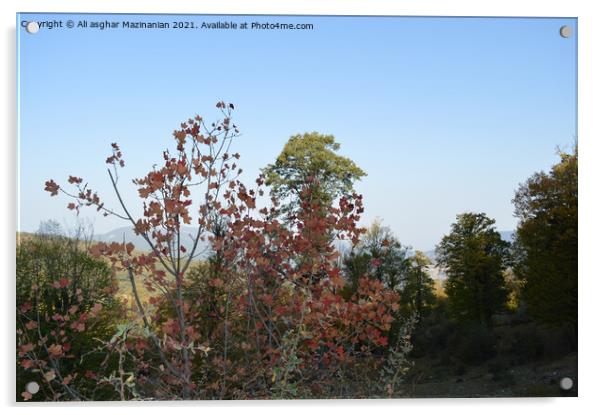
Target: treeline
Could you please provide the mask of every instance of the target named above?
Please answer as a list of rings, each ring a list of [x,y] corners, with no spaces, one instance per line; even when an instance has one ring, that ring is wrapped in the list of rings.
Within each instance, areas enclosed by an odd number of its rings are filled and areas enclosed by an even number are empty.
[[[175,150],[163,152],[163,164],[134,182],[143,203],[143,216],[134,218],[128,206],[108,207],[81,177],[69,176],[70,190],[49,179],[45,187],[52,197],[60,193],[71,199],[67,207],[76,211],[88,207],[129,222],[148,245],[138,252],[131,243],[85,244],[49,232],[20,242],[17,248],[17,368],[19,400],[229,399],[407,397],[406,384],[413,374],[411,360],[434,352],[437,329],[450,325],[438,354],[446,354],[455,332],[477,328],[487,333],[503,312],[522,310],[539,322],[576,329],[576,197],[577,153],[561,154],[561,162],[549,173],[536,174],[519,188],[515,202],[520,223],[515,244],[503,242],[492,221],[483,214],[463,213],[437,248],[437,264],[446,271],[445,296],[437,297],[428,270],[430,258],[403,246],[387,227],[376,222],[368,231],[358,226],[364,200],[353,191],[353,183],[366,174],[352,161],[337,154],[339,147],[332,136],[310,133],[292,137],[274,163],[265,167],[252,188],[240,181],[239,154],[230,152],[230,146],[239,133],[231,118],[233,104],[217,103],[223,117],[210,124],[197,115],[174,132]],[[107,159],[110,182],[120,198],[119,170],[126,165],[118,144],[112,144],[112,153]],[[185,248],[180,226],[194,222],[198,225],[192,251]],[[116,273],[128,278],[131,301],[117,300]],[[196,248],[207,237],[213,249],[209,259],[199,262]],[[339,240],[348,240],[354,248],[342,257],[334,246]],[[141,290],[151,294],[144,302]]]

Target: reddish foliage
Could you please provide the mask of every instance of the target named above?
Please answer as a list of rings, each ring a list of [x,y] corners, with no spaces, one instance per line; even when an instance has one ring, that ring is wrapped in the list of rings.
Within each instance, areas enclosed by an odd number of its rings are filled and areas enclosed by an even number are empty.
[[[356,225],[363,211],[362,196],[354,194],[349,198],[341,198],[336,207],[325,207],[311,199],[320,183],[310,178],[301,192],[302,208],[292,214],[285,223],[277,219],[278,201],[272,198],[269,204],[259,209],[257,197],[265,194],[263,176],[256,179],[256,189],[248,189],[238,178],[242,171],[232,159],[240,159],[239,153],[229,154],[230,141],[239,133],[230,116],[234,106],[220,101],[216,106],[224,115],[222,120],[207,127],[200,116],[192,117],[173,133],[176,152],[164,151],[162,164],[134,182],[143,204],[143,217],[134,219],[123,204],[121,214],[105,207],[98,196],[78,177],[70,176],[68,182],[76,186],[77,192],[67,193],[52,180],[46,182],[46,189],[53,197],[59,190],[76,200],[67,207],[78,211],[81,206],[94,206],[105,215],[113,215],[129,221],[137,234],[147,242],[150,252],[138,254],[130,243],[99,243],[92,248],[92,255],[108,258],[114,270],[127,272],[147,335],[141,336],[130,332],[126,345],[137,358],[138,381],[141,386],[153,376],[163,382],[163,393],[172,393],[181,397],[235,397],[268,396],[278,368],[288,356],[291,341],[299,363],[296,369],[301,378],[329,379],[335,371],[367,364],[376,367],[383,362],[377,351],[386,345],[398,297],[378,281],[362,278],[357,293],[350,297],[343,296],[344,278],[336,263],[338,255],[333,243],[335,239],[347,239],[356,244],[363,230]],[[202,290],[197,292],[187,277],[188,267],[197,254],[197,244],[208,236],[214,252]],[[87,329],[87,318],[100,312],[100,305],[75,319],[79,310],[73,310],[72,317],[56,315],[57,324],[76,333]],[[115,142],[106,161],[114,170],[109,170],[111,182],[119,197],[117,168],[125,166],[120,148]],[[160,292],[149,301],[157,311],[152,315],[137,297],[135,277],[142,277],[146,290]],[[182,243],[181,224],[193,224],[193,214],[198,231],[193,237],[195,247],[189,253]],[[58,343],[49,347],[49,355],[58,357],[67,351]],[[192,190],[203,188],[200,205],[193,206]],[[56,288],[65,288],[69,282],[60,280]],[[92,378],[94,373],[84,373],[83,377]]]

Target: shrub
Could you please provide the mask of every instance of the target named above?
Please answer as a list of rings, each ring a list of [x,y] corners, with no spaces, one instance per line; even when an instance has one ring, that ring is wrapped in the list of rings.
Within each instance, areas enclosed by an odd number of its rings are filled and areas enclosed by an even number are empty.
[[[176,150],[163,152],[163,161],[134,183],[143,206],[143,216],[133,217],[121,197],[118,172],[126,165],[117,142],[112,144],[112,154],[107,159],[109,179],[122,209],[108,208],[81,177],[68,176],[69,190],[50,179],[44,184],[52,197],[61,194],[71,198],[68,208],[76,211],[88,207],[129,222],[137,235],[143,237],[150,252],[135,251],[132,243],[98,243],[90,249],[94,257],[110,259],[114,270],[127,273],[136,308],[142,322],[137,327],[123,326],[106,347],[117,354],[119,364],[125,354],[132,361],[134,381],[130,382],[121,368],[107,380],[111,385],[121,386],[120,399],[135,397],[154,399],[231,399],[303,396],[324,398],[368,394],[342,385],[359,385],[379,381],[379,370],[385,362],[395,314],[399,309],[399,295],[379,280],[358,276],[356,291],[343,296],[343,273],[337,266],[338,253],[333,245],[335,240],[348,240],[357,245],[364,230],[358,226],[363,207],[362,196],[352,193],[323,204],[324,184],[316,175],[305,176],[296,191],[297,201],[282,219],[277,196],[266,202],[258,198],[266,194],[265,177],[260,175],[251,189],[240,181],[239,153],[229,153],[230,143],[240,134],[230,118],[234,105],[218,102],[216,106],[224,117],[211,125],[198,115],[184,123],[173,133]],[[199,244],[207,239],[213,251],[210,260],[191,269],[199,255]],[[196,227],[192,248],[183,245],[184,238],[189,238],[183,228],[194,223]],[[150,295],[148,304],[143,303],[136,288],[140,280]]]
[[[60,236],[34,236],[21,241],[17,247],[17,291],[17,389],[18,399],[54,400],[61,399],[82,399],[82,393],[97,399],[116,399],[111,388],[98,382],[102,365],[109,371],[114,363],[105,354],[96,350],[101,344],[97,339],[109,340],[122,313],[121,305],[112,297],[117,286],[110,268],[105,261],[94,259],[81,248],[81,241]],[[23,390],[29,381],[36,381],[40,386],[40,392],[33,396]]]

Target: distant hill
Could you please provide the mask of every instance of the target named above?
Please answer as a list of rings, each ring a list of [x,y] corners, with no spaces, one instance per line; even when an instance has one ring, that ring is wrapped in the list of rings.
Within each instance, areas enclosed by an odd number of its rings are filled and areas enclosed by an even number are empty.
[[[131,242],[139,250],[146,251],[150,249],[146,241],[140,236],[135,234],[134,230],[130,227],[121,227],[103,234],[94,235],[94,239],[103,242]],[[182,229],[181,243],[189,252],[192,248],[195,234],[196,236],[197,229],[189,226],[183,226]],[[199,241],[197,248],[197,252],[203,254],[200,256],[205,256],[209,251],[209,243],[206,241]]]

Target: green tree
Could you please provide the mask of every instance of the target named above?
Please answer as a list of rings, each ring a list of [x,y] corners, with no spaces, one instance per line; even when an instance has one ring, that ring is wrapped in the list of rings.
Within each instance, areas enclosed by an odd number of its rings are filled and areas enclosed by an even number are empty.
[[[406,306],[410,312],[415,312],[419,321],[428,307],[434,304],[436,299],[434,291],[434,282],[427,271],[428,267],[432,264],[431,260],[421,251],[416,251],[413,257],[410,258],[410,262],[405,275],[401,298],[402,304]]]
[[[351,253],[345,261],[345,266],[348,278],[355,288],[358,279],[364,276],[379,280],[387,287],[400,292],[405,274],[409,268],[410,260],[407,247],[402,246],[389,227],[383,226],[380,220],[375,220],[363,235],[359,244]]]
[[[437,248],[437,262],[444,270],[448,277],[445,283],[445,291],[448,296],[450,314],[457,320],[463,322],[476,322],[482,325],[490,325],[493,314],[503,308],[507,300],[507,291],[504,285],[504,279],[503,272],[506,266],[510,244],[504,241],[494,227],[495,221],[482,213],[465,213],[457,216],[457,221],[452,225],[450,234],[444,236]]]
[[[283,212],[289,212],[299,207],[302,198],[307,197],[304,191],[307,185],[317,184],[311,187],[311,202],[323,206],[329,206],[338,197],[350,195],[353,191],[353,183],[366,175],[353,161],[336,153],[340,148],[333,135],[323,135],[316,132],[293,135],[286,144],[274,163],[265,167],[262,171],[266,178],[266,184],[270,186],[272,194],[283,203]]]
[[[560,162],[553,166],[548,173],[540,172],[535,174],[519,187],[513,200],[516,216],[519,220],[516,242],[518,256],[514,270],[519,277],[525,280],[524,297],[529,313],[539,321],[553,326],[568,325],[576,329],[577,325],[578,230],[578,156],[576,145],[572,153],[559,152]]]

